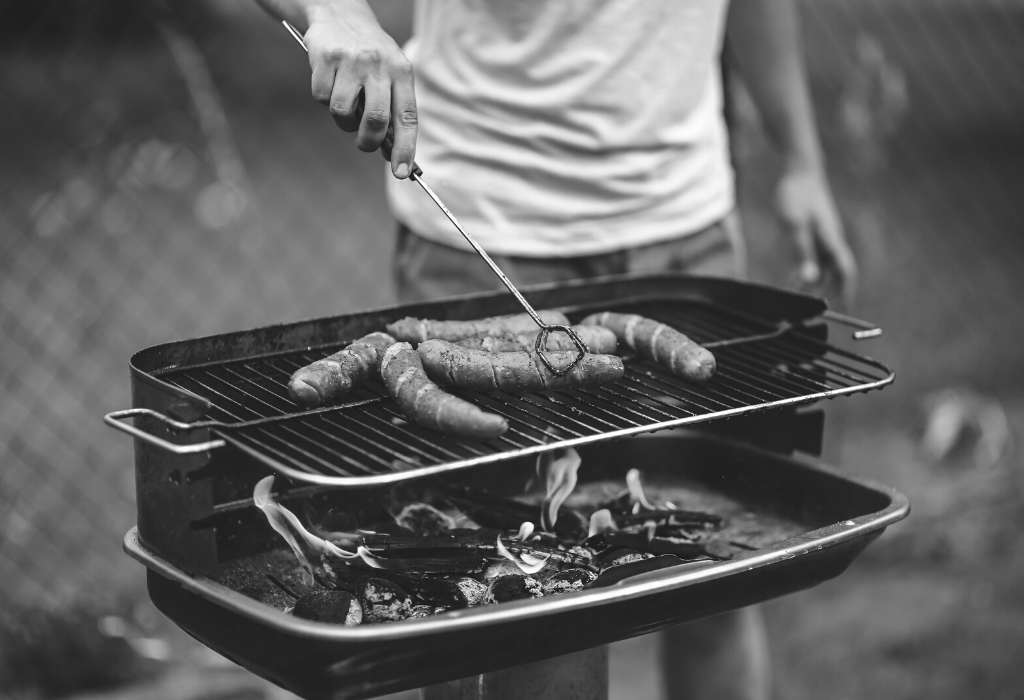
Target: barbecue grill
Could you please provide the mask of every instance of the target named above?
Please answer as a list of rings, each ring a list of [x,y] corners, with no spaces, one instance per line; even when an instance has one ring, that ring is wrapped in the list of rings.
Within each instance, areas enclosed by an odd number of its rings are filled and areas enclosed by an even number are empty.
[[[575,652],[803,589],[840,574],[867,544],[910,509],[902,494],[790,456],[794,451],[820,452],[822,413],[803,406],[826,398],[884,387],[894,379],[886,365],[829,344],[824,301],[767,287],[716,279],[663,274],[619,276],[523,290],[535,308],[561,308],[572,321],[599,310],[639,313],[675,327],[715,352],[719,371],[706,385],[689,385],[641,358],[625,357],[626,377],[607,387],[516,395],[458,392],[460,396],[508,419],[510,430],[500,438],[480,443],[443,435],[407,423],[379,383],[364,384],[336,406],[300,411],[287,397],[286,384],[291,372],[400,317],[467,319],[518,311],[516,300],[504,293],[487,293],[170,343],[143,350],[131,358],[133,409],[110,414],[106,422],[135,436],[138,526],[126,535],[125,550],[147,566],[150,595],[157,606],[196,638],[262,676],[307,697],[363,697],[445,681]],[[650,475],[727,494],[756,512],[775,512],[799,524],[802,534],[720,561],[690,562],[637,574],[610,585],[561,596],[451,612],[425,619],[350,629],[293,618],[223,584],[224,565],[282,545],[250,498],[257,480],[278,473],[277,498],[284,503],[321,502],[359,517],[393,498],[396,489],[427,489],[459,482],[510,495],[520,490],[538,452],[578,446],[584,459],[579,479],[620,478],[631,465]],[[621,438],[670,428],[671,437],[643,436],[644,450]]]

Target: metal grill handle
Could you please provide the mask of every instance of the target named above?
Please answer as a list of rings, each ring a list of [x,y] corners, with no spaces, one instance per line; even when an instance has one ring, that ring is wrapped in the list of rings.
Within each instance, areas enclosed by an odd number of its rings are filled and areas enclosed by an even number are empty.
[[[125,410],[116,411],[106,414],[103,420],[108,426],[178,455],[184,455],[204,452],[222,447],[227,444],[223,439],[217,439],[200,443],[181,445],[173,443],[141,430],[123,420],[137,416],[147,416],[160,420],[175,430],[191,430],[201,426],[177,421],[150,409],[142,408],[134,408]]]

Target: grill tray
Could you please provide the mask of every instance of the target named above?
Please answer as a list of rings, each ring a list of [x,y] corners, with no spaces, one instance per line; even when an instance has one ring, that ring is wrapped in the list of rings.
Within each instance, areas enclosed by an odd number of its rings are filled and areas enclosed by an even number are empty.
[[[884,364],[827,344],[820,326],[808,326],[826,311],[822,300],[761,286],[716,279],[664,275],[620,276],[585,282],[534,287],[523,291],[535,308],[561,307],[574,322],[593,311],[608,310],[639,313],[667,323],[714,351],[718,362],[718,374],[702,387],[677,379],[651,362],[625,355],[625,379],[600,388],[519,395],[457,391],[458,395],[507,418],[511,430],[498,439],[478,443],[444,435],[407,423],[378,380],[357,388],[339,405],[308,411],[300,410],[288,399],[286,385],[291,372],[402,316],[461,319],[516,312],[516,301],[505,292],[481,294],[155,346],[132,356],[132,380],[178,400],[166,413],[154,413],[136,386],[133,410],[118,415],[142,417],[135,429],[108,416],[108,423],[182,454],[232,445],[277,472],[302,483],[365,487],[520,457],[560,447],[573,446],[807,402],[881,387],[893,381],[893,374]]]
[[[841,474],[832,469],[722,439],[694,434],[683,438],[655,436],[582,448],[581,483],[601,479],[621,481],[628,467],[641,466],[646,480],[700,487],[730,497],[754,513],[771,513],[799,524],[804,533],[729,561],[689,563],[629,578],[613,586],[557,596],[458,611],[418,620],[348,628],[292,618],[201,575],[192,576],[139,543],[135,528],[125,538],[126,553],[147,565],[149,594],[159,609],[194,637],[248,669],[306,698],[358,698],[413,688],[549,658],[643,634],[807,588],[839,575],[886,527],[904,518],[910,510],[906,498],[890,488]],[[468,470],[444,478],[513,495],[520,492],[533,467],[532,460],[520,459],[499,470]],[[280,539],[250,503],[220,517],[218,528],[238,534],[230,542],[260,536],[263,548],[280,547]],[[333,491],[353,513],[385,497],[390,487]],[[432,479],[414,484],[428,489]]]

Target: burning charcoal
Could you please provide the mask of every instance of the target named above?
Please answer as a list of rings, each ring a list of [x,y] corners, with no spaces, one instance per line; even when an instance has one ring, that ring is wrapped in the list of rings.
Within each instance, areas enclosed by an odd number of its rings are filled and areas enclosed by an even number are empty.
[[[584,586],[590,583],[596,579],[597,575],[592,572],[585,569],[573,568],[575,569],[568,569],[558,572],[542,583],[542,590],[545,595],[551,595],[575,591],[582,590]]]
[[[487,585],[469,577],[463,577],[455,581],[468,605],[472,607],[484,604],[488,589]]]
[[[591,560],[594,558],[595,554],[594,550],[588,548],[577,544],[576,546],[570,547],[567,551],[582,560]]]
[[[541,585],[536,579],[519,574],[508,574],[494,579],[488,589],[485,599],[485,603],[497,603],[543,596]]]
[[[422,618],[430,616],[436,613],[436,609],[429,605],[413,605],[407,617],[410,619]]]
[[[438,574],[469,574],[482,572],[495,547],[494,540],[488,542],[480,540],[478,536],[461,535],[457,537],[450,535],[400,537],[387,535],[369,535],[363,538],[364,546],[374,559],[363,564],[379,569],[415,574],[433,573]]]
[[[572,551],[543,545],[536,542],[520,543],[513,538],[509,539],[502,538],[502,542],[508,552],[521,557],[525,556],[540,560],[547,558],[551,565],[558,565],[562,567],[589,568],[593,565],[588,551],[581,555]]]
[[[296,617],[316,621],[355,626],[361,624],[363,617],[363,610],[358,600],[347,592],[336,590],[316,590],[302,596],[296,601],[293,612]]]
[[[602,533],[586,540],[587,545],[598,548],[607,547],[614,549],[623,548],[642,551],[651,554],[671,554],[687,559],[706,556],[707,552],[701,544],[679,538],[665,537],[657,537],[649,538],[646,532],[630,532],[619,531]]]
[[[613,548],[601,553],[597,558],[597,561],[602,564],[604,568],[618,566],[632,562],[641,561],[652,558],[652,554],[634,549],[624,548]]]
[[[410,615],[413,606],[410,596],[403,589],[393,582],[382,578],[368,578],[360,584],[359,597],[362,604],[366,621],[373,622],[393,621],[405,619]]]
[[[503,576],[514,575],[521,575],[522,571],[516,564],[509,560],[504,559],[492,562],[484,570],[483,576],[485,581],[489,581]]]
[[[415,580],[410,579],[404,586],[421,604],[425,604],[434,608],[447,609],[459,609],[467,607],[471,604],[460,583],[461,579],[456,580],[423,578]],[[482,587],[484,586],[466,576],[465,579],[473,582]]]
[[[481,552],[453,550],[394,550],[380,554],[376,554],[374,562],[380,569],[411,574],[475,574],[484,571],[487,561],[487,554]]]
[[[395,520],[400,526],[407,529],[420,536],[440,535],[448,532],[454,528],[455,523],[451,517],[432,506],[424,503],[412,503],[404,507]]]

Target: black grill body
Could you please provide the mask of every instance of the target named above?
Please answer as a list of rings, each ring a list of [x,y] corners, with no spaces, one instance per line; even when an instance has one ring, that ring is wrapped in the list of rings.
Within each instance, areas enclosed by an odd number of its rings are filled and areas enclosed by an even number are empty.
[[[833,470],[730,440],[694,432],[687,435],[639,438],[582,448],[581,482],[603,478],[622,479],[630,466],[643,466],[645,481],[680,479],[735,498],[756,512],[768,511],[800,523],[805,533],[728,561],[687,563],[629,578],[612,586],[558,596],[451,612],[425,619],[348,628],[305,621],[277,611],[201,575],[190,575],[140,544],[134,530],[126,537],[126,551],[147,565],[149,593],[157,607],[194,637],[248,669],[306,698],[370,697],[516,666],[632,637],[804,589],[839,575],[887,526],[905,517],[909,508],[905,498],[891,489],[844,476]],[[432,479],[452,480],[510,495],[518,493],[533,470],[533,460],[521,459],[496,467],[468,470],[398,486],[381,486],[360,490],[333,490],[312,497],[356,514],[387,498],[391,488],[429,487]],[[252,502],[218,514],[206,525],[216,526],[219,551],[224,560],[282,545]],[[297,493],[281,499],[297,511]]]
[[[507,293],[487,293],[169,343],[138,352],[131,360],[133,407],[153,412],[136,418],[135,428],[177,446],[224,444],[192,454],[172,454],[145,437],[135,439],[138,524],[125,539],[125,550],[148,567],[149,592],[156,605],[189,633],[245,667],[305,697],[368,697],[532,662],[627,638],[806,588],[840,574],[869,542],[910,511],[906,498],[891,489],[843,476],[828,468],[792,458],[793,452],[820,453],[823,415],[810,405],[821,399],[883,387],[893,375],[882,363],[828,345],[823,300],[756,285],[675,275],[617,277],[523,290],[535,308],[562,308],[573,321],[596,310],[626,310],[658,318],[714,349],[719,367],[717,376],[699,388],[667,376],[652,364],[627,356],[627,380],[592,392],[571,391],[521,397],[462,394],[488,409],[507,413],[513,428],[505,441],[467,443],[391,420],[400,414],[373,383],[339,407],[302,412],[282,398],[290,371],[404,316],[460,320],[519,311]],[[256,481],[275,472],[277,499],[297,510],[307,501],[354,513],[390,498],[393,489],[428,489],[433,480],[462,483],[508,495],[519,494],[539,452],[571,443],[584,457],[579,479],[622,478],[628,468],[700,485],[738,500],[753,511],[773,512],[800,523],[805,533],[728,561],[688,563],[632,577],[611,587],[461,611],[397,623],[344,628],[295,619],[216,582],[224,563],[283,546],[251,499]],[[657,429],[671,432],[633,437]]]

